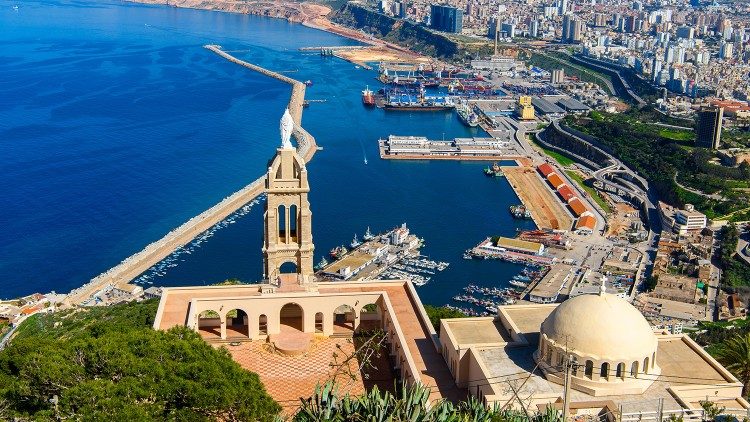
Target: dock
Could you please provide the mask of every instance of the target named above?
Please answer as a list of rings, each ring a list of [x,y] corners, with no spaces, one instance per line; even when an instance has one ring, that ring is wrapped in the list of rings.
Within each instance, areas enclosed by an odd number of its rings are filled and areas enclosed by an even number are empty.
[[[568,230],[573,226],[573,216],[566,210],[561,201],[557,199],[556,195],[546,184],[533,167],[509,167],[504,169],[504,173],[511,186],[523,204],[531,212],[532,218],[539,229]]]
[[[414,136],[403,136],[391,135],[386,139],[378,139],[380,159],[405,159],[409,160],[438,159],[461,160],[479,160],[483,161],[500,160],[515,160],[524,157],[510,141],[497,138],[455,138],[449,141],[439,140],[430,140],[426,137]]]

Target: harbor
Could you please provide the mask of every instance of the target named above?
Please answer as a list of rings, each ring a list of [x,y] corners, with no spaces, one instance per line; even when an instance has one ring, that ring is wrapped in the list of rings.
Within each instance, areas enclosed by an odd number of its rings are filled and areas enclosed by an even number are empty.
[[[369,227],[362,236],[362,240],[355,234],[348,248],[343,245],[335,247],[329,252],[328,257],[333,263],[324,258],[316,265],[316,275],[319,281],[344,281],[382,279],[409,280],[419,287],[427,284],[436,273],[443,271],[448,267],[450,263],[434,261],[420,254],[420,249],[423,245],[423,240],[411,233],[406,224],[402,225],[386,232],[376,235],[372,234]]]

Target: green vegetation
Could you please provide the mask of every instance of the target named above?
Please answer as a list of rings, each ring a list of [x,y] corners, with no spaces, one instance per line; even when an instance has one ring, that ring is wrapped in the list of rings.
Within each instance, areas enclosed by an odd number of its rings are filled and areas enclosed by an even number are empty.
[[[750,334],[746,334],[736,336],[724,342],[716,352],[715,356],[719,362],[723,365],[739,379],[743,383],[742,396],[746,398],[750,390]]]
[[[566,174],[584,189],[595,202],[607,213],[611,213],[612,209],[606,201],[597,190],[592,187],[587,185],[584,181],[582,177],[577,172],[569,170],[565,170]]]
[[[525,61],[529,64],[549,71],[562,68],[566,76],[576,76],[580,81],[594,83],[600,86],[603,90],[612,94],[616,94],[609,89],[607,82],[612,83],[612,77],[603,73],[588,69],[578,64],[573,63],[567,54],[556,52],[548,52],[544,53],[532,52],[526,56]]]
[[[722,244],[719,256],[722,269],[722,281],[725,285],[734,286],[750,285],[750,266],[735,256],[736,249],[739,239],[739,231],[737,227],[734,223],[730,223],[722,228],[721,235]]]
[[[440,319],[451,318],[461,318],[469,316],[456,310],[443,306],[444,307],[439,307],[431,305],[424,305],[425,310],[430,320],[436,331],[439,333],[440,327]]]
[[[566,167],[571,165],[575,163],[574,160],[562,154],[552,150],[546,148],[531,139],[530,141],[547,155],[549,156],[559,163],[561,166]]]
[[[363,31],[384,40],[398,44],[428,56],[446,58],[450,58],[459,53],[459,47],[457,43],[443,34],[432,31],[423,25],[387,16],[360,4],[349,2],[330,16],[331,20],[336,23]]]
[[[741,189],[750,186],[750,165],[746,164],[733,168],[715,164],[716,155],[713,151],[701,148],[693,148],[692,132],[666,128],[653,124],[657,122],[686,126],[685,122],[676,121],[660,114],[649,107],[639,110],[632,109],[626,113],[614,114],[600,112],[592,116],[584,117],[569,116],[564,119],[564,124],[596,138],[603,148],[608,150],[648,180],[662,201],[680,206],[690,202],[710,218],[717,218],[745,208],[750,201],[750,192]],[[711,198],[680,188],[675,181],[675,176],[681,185],[708,194],[720,194],[723,198]]]
[[[401,386],[396,395],[374,388],[364,395],[356,397],[339,393],[330,383],[317,388],[313,397],[304,401],[300,410],[292,420],[296,422],[316,422],[320,421],[343,422],[376,421],[449,422],[499,422],[503,421],[556,422],[560,420],[559,412],[551,407],[547,408],[545,412],[528,414],[521,410],[503,409],[498,404],[488,409],[483,403],[472,397],[455,405],[445,400],[434,403],[428,408],[429,390],[421,386]]]
[[[695,140],[695,133],[691,131],[670,129],[668,128],[664,128],[659,131],[659,135],[663,138],[672,140],[677,141],[681,143],[689,141],[689,144],[694,144]]]
[[[182,326],[165,332],[151,329],[158,302],[150,301],[102,308],[89,308],[35,316],[24,322],[10,346],[0,353],[0,420],[54,420],[187,420],[191,421],[226,420],[273,420],[281,407],[267,395],[257,375],[243,370],[231,357],[226,349],[216,349],[209,345],[196,333]],[[49,402],[57,396],[57,405]]]

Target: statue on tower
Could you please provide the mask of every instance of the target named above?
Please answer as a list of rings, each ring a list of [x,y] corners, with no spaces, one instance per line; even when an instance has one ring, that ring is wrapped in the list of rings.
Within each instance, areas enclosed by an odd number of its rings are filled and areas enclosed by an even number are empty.
[[[289,149],[293,148],[290,139],[293,131],[294,123],[292,118],[287,107],[280,121],[280,130],[282,143],[281,145],[283,149]]]

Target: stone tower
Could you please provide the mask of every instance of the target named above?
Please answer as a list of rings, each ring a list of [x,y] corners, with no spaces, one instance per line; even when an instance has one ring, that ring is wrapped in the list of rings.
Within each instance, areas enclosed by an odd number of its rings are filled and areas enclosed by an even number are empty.
[[[264,265],[264,278],[273,283],[280,283],[282,279],[287,282],[296,276],[296,283],[303,285],[313,282],[313,255],[314,249],[311,230],[311,214],[308,198],[309,188],[305,163],[291,143],[290,139],[293,129],[292,119],[287,109],[281,121],[281,133],[282,143],[268,169],[266,183],[267,199],[264,217],[265,224],[263,253]]]

